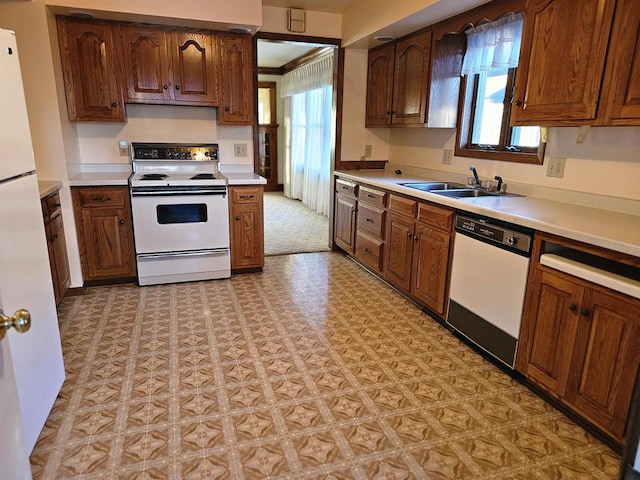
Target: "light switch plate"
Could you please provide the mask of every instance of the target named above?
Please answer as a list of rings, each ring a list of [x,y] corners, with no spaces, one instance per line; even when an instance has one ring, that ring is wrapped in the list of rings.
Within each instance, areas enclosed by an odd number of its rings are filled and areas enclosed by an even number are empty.
[[[448,149],[444,149],[443,152],[442,164],[447,165],[451,165],[452,161],[452,150]]]
[[[372,155],[372,145],[365,145],[364,148],[364,157],[371,157]]]

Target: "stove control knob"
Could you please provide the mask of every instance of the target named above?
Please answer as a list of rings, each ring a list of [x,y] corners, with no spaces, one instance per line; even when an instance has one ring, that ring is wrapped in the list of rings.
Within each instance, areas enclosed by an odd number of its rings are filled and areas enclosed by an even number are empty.
[[[507,243],[511,246],[516,246],[518,242],[518,237],[512,236],[511,236],[507,238]]]
[[[207,157],[211,156],[210,155],[210,152],[208,151],[207,151],[203,154]]]

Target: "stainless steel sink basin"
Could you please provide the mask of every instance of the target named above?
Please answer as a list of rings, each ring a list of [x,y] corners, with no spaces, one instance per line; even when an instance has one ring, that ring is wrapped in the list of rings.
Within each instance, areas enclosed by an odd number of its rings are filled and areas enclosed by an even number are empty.
[[[466,188],[464,189],[456,189],[442,190],[432,191],[432,193],[453,198],[467,198],[471,197],[502,196],[501,194],[494,192],[490,192],[483,190]]]
[[[458,183],[450,182],[414,182],[410,183],[401,183],[401,185],[419,190],[426,191],[432,191],[436,190],[441,191],[447,191],[453,189],[462,189],[466,186]]]

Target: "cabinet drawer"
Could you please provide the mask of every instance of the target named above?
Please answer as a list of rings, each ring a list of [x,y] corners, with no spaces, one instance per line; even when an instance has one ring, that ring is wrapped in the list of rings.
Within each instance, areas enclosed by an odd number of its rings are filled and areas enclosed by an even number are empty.
[[[447,232],[451,232],[453,221],[453,211],[448,209],[431,204],[421,202],[418,205],[418,221],[428,224],[434,227]]]
[[[262,195],[262,187],[231,187],[230,190],[231,198],[231,202],[236,204],[260,203],[260,199]]]
[[[359,186],[358,194],[358,198],[360,202],[365,202],[371,205],[383,207],[383,209],[386,205],[387,195],[385,192],[377,190],[367,187],[363,186]]]
[[[356,239],[356,257],[372,268],[379,272],[382,270],[383,248],[383,241],[372,238],[361,232],[357,232]]]
[[[339,193],[355,197],[357,193],[358,187],[356,183],[345,181],[346,180],[336,179],[336,192]]]
[[[61,214],[61,206],[60,197],[58,192],[50,195],[45,198],[46,204],[46,212],[48,216],[47,220],[51,220]]]
[[[357,228],[370,234],[375,237],[382,239],[384,235],[385,214],[384,210],[373,207],[360,203],[358,207]]]
[[[111,187],[99,187],[93,188],[77,187],[74,189],[76,193],[75,198],[78,205],[84,208],[87,207],[123,207],[127,204],[127,200],[129,193],[126,187],[117,188]]]
[[[396,195],[391,194],[389,197],[389,207],[390,211],[411,217],[415,219],[418,202],[414,199],[410,199]]]

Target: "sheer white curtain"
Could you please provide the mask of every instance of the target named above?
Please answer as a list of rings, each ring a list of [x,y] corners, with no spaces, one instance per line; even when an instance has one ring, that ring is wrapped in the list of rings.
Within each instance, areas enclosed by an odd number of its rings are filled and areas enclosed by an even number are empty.
[[[498,69],[517,68],[520,50],[523,21],[523,13],[507,15],[493,22],[484,24],[466,31],[467,39],[467,45],[462,68],[462,75],[470,74],[471,75]]]
[[[285,185],[285,195],[300,200],[311,209],[326,216],[329,212],[330,172],[334,126],[332,109],[333,99],[333,53],[301,67],[283,76],[281,96],[285,98],[286,162]]]

